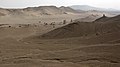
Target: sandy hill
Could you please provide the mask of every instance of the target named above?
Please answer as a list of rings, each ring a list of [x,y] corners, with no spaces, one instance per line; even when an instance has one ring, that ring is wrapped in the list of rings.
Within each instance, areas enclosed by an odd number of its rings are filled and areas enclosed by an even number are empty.
[[[5,9],[1,8],[0,9],[0,16],[4,16],[9,14],[9,11]]]
[[[0,13],[0,16],[4,16],[6,14]]]
[[[6,16],[11,15],[9,16],[14,15],[20,16],[18,15],[24,15],[24,13],[23,9],[8,9],[0,8],[0,13],[4,14],[4,16]]]
[[[117,16],[113,17],[112,17],[106,20],[106,22],[119,22],[120,20],[120,15]]]
[[[110,18],[104,15],[103,16],[95,20],[94,22],[104,22],[108,20]]]
[[[83,18],[76,19],[75,21],[84,22],[91,22],[95,20],[101,16],[96,14],[92,14],[88,16]]]
[[[30,7],[22,9],[2,9],[1,7],[0,12],[7,15],[36,15],[34,16],[39,15],[50,15],[55,14],[53,15],[58,14],[65,14],[65,12],[64,12],[55,6],[42,6],[38,7]]]
[[[69,7],[67,7],[61,6],[60,9],[65,12],[68,13],[79,13],[79,12]]]
[[[8,12],[9,10],[9,15],[19,15],[17,16],[21,15],[24,15],[24,11],[21,9],[7,9]]]
[[[108,17],[104,15],[102,16],[104,17],[99,18],[94,21],[95,22],[108,23],[112,23],[115,22],[113,23],[118,22],[120,21],[120,15],[113,17]]]
[[[45,15],[58,14],[64,14],[66,13],[58,8],[59,7],[53,6],[41,6],[37,7],[29,7],[24,9],[24,11],[28,12],[32,12],[30,13],[35,12],[36,12],[41,15],[44,14],[42,15],[46,14]]]
[[[34,16],[49,15],[54,15],[69,14],[74,14],[78,13],[76,14],[80,13],[78,14],[85,14],[85,15],[89,14],[87,15],[92,14],[97,14],[102,15],[103,14],[110,15],[113,13],[111,12],[112,13],[97,11],[98,10],[93,10],[85,11],[72,9],[71,7],[67,7],[61,6],[63,7],[49,6],[40,6],[38,7],[31,7],[20,9],[8,9],[0,8],[0,12],[2,16],[9,15],[16,15],[16,16],[20,15],[21,17],[21,15],[26,16]]]
[[[98,15],[103,16],[104,13],[106,16],[111,16],[109,17],[117,16],[113,13],[111,13],[103,11],[94,10],[90,10],[88,11],[84,11],[85,14],[94,14]],[[119,14],[118,13],[118,15],[119,15]]]
[[[112,23],[97,23],[83,22],[78,22],[78,21],[74,23],[69,24],[65,26],[54,30],[47,33],[41,36],[44,38],[64,38],[79,37],[86,37],[97,36],[101,36],[105,34],[106,34],[106,37],[108,33],[109,34],[115,35],[112,33],[119,32],[120,30],[120,25],[119,27],[120,23],[117,23],[116,22],[115,18],[116,20],[117,18],[117,22],[119,22],[120,20],[119,16],[115,16],[117,17],[112,17],[110,18],[114,20],[107,20]],[[106,20],[105,22],[107,22]]]
[[[35,16],[40,15],[54,15],[59,14],[57,15],[61,14],[59,15],[63,14],[72,13],[77,13],[77,11],[72,9],[73,8],[65,7],[61,7],[59,8],[55,6],[41,6],[37,7],[30,7],[22,9],[6,9],[0,8],[0,13],[2,13],[6,15],[31,15]]]
[[[99,19],[102,18],[101,16],[105,15],[109,17],[117,16],[113,14],[108,12],[101,11],[93,10],[88,10],[90,11],[85,11],[80,13],[80,14],[84,14],[85,17],[79,18],[74,21],[86,22],[90,22],[94,21],[99,18]],[[88,16],[85,16],[86,15]]]

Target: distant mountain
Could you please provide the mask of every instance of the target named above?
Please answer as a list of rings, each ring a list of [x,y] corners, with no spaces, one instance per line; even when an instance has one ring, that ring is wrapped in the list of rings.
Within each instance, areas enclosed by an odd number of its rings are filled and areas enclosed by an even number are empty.
[[[108,9],[95,7],[87,5],[74,5],[70,6],[70,7],[76,10],[82,10],[87,11],[92,10],[105,11],[118,11],[118,10],[110,8]]]

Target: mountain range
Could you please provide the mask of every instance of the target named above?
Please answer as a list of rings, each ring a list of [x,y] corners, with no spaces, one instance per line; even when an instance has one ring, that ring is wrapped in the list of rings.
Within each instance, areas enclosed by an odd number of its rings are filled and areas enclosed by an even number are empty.
[[[92,10],[105,11],[120,11],[115,9],[110,8],[106,9],[107,8],[103,8],[95,7],[87,5],[71,5],[73,6],[68,6],[76,10],[80,10],[87,11]]]

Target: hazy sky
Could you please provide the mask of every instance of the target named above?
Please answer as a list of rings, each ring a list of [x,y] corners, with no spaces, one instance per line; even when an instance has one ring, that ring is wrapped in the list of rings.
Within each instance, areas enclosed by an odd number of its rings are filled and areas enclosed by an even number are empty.
[[[0,0],[0,7],[13,8],[17,8],[21,7],[19,8],[24,7],[38,6],[43,5],[51,5],[62,6],[77,5],[88,5],[98,7],[106,8],[110,8],[119,9],[120,11],[120,0]]]

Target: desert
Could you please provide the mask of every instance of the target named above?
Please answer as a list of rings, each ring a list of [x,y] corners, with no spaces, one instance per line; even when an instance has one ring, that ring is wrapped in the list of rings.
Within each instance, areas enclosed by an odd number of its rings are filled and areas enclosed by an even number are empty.
[[[67,7],[63,6],[59,7],[53,6],[41,6],[37,7],[29,7],[21,9],[14,9],[0,8],[0,67],[120,67],[120,16],[120,12],[118,11],[99,11],[99,9],[93,10],[84,10],[81,6],[82,10],[78,10],[72,9],[76,7],[76,6]],[[84,8],[87,9],[89,8]]]

